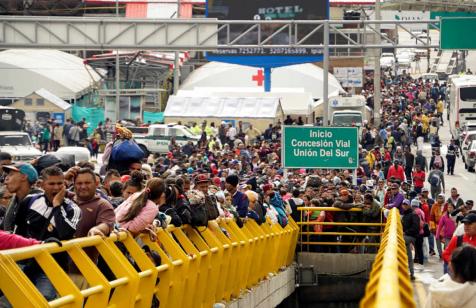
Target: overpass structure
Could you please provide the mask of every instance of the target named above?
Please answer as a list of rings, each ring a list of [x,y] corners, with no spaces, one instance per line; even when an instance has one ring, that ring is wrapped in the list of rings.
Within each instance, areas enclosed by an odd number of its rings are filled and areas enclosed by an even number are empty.
[[[368,21],[326,20],[286,20],[258,21],[202,19],[166,19],[168,20],[112,18],[41,17],[4,16],[0,18],[0,49],[17,48],[46,48],[66,50],[150,50],[173,51],[212,51],[226,55],[245,52],[249,55],[259,56],[265,50],[270,53],[289,54],[306,53],[306,49],[311,49],[314,55],[323,55],[323,92],[324,110],[327,110],[328,98],[328,77],[330,52],[342,49],[355,50],[394,48],[438,48],[432,44],[427,30],[427,38],[419,37],[407,28],[410,24],[425,24],[428,30],[440,28],[437,20],[417,21],[390,21],[372,20]],[[415,41],[408,44],[403,44],[382,34],[379,29],[384,24],[389,24],[408,33]],[[331,44],[329,39],[331,31],[340,36],[341,40]],[[341,29],[349,26],[357,36],[352,37]],[[376,104],[375,120],[381,118]],[[326,111],[323,118],[324,124],[329,123]]]
[[[165,20],[145,19],[107,18],[45,17],[2,16],[0,20],[0,48],[47,48],[67,50],[117,50],[216,51],[234,48],[293,48],[344,49],[384,48],[391,46],[395,48],[434,48],[438,47],[411,33],[407,26],[413,24],[424,24],[429,29],[438,28],[438,21],[433,20],[419,21],[378,21],[374,20],[364,21],[330,20],[304,20],[244,21],[205,19],[169,19]],[[409,33],[415,39],[415,43],[402,45],[375,30],[378,25],[392,25]],[[381,44],[368,40],[355,40],[341,30],[344,26],[351,27],[358,33],[374,33],[381,37]],[[325,38],[331,30],[341,35],[344,42],[335,44],[325,44]],[[234,32],[232,28],[237,26],[241,27],[239,33]],[[281,38],[278,44],[273,41],[279,34]]]

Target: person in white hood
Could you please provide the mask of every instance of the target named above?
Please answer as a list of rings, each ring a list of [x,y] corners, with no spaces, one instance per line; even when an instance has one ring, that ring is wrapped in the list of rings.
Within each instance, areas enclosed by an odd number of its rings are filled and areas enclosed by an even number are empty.
[[[451,276],[448,274],[443,275],[439,280],[430,286],[427,300],[425,308],[448,308],[452,307],[465,308],[472,308],[476,307],[476,248],[472,246],[463,246],[456,249],[451,256],[450,267]]]

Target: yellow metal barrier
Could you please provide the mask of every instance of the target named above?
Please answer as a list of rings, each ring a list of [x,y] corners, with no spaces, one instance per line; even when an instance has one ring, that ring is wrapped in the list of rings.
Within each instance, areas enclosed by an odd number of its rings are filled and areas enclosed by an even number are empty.
[[[297,208],[301,213],[301,221],[296,223],[300,228],[298,245],[299,243],[302,251],[304,245],[314,245],[337,246],[379,246],[380,244],[378,240],[369,242],[361,241],[352,242],[332,241],[313,241],[308,237],[314,235],[339,236],[353,236],[358,237],[363,236],[380,237],[382,234],[382,230],[385,225],[383,221],[383,211],[380,215],[380,222],[334,222],[318,221],[314,220],[310,221],[309,217],[305,218],[303,212],[324,211],[333,212],[362,213],[362,208],[353,208],[346,210],[334,207],[299,207]],[[377,227],[381,230],[378,232],[348,232],[320,231],[304,231],[303,226],[313,226],[315,225],[346,227]]]
[[[365,295],[360,304],[361,308],[383,307],[388,308],[394,308],[406,307],[411,308],[416,306],[413,296],[413,290],[408,272],[408,263],[405,242],[404,242],[402,226],[399,211],[395,208],[391,210],[382,238],[381,244],[372,268],[369,280],[366,287]]]
[[[220,219],[216,221],[210,221],[208,227],[195,228],[184,226],[180,228],[171,227],[157,230],[157,242],[151,242],[148,236],[141,236],[141,241],[161,256],[161,265],[155,266],[133,237],[123,231],[104,239],[97,236],[75,239],[63,242],[63,246],[59,247],[55,244],[45,244],[0,252],[0,289],[14,307],[107,307],[151,307],[154,295],[160,302],[160,307],[211,307],[214,303],[238,297],[242,291],[255,285],[272,273],[292,263],[297,242],[299,227],[290,217],[289,224],[284,228],[277,224],[266,223],[259,225],[253,220],[247,220],[241,229],[231,219]],[[48,303],[15,262],[34,258],[58,292],[58,298]],[[80,291],[52,256],[61,252],[67,253],[88,282],[88,287]],[[109,281],[84,251],[87,247],[96,249],[112,271],[115,279]],[[127,258],[118,246],[121,242],[127,251]],[[131,263],[132,259],[138,270]]]

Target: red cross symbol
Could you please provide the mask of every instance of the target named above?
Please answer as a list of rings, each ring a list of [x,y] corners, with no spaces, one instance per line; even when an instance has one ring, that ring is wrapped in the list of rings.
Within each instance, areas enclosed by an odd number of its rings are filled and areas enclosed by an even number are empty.
[[[262,86],[263,84],[264,78],[263,69],[262,71],[261,69],[257,71],[257,74],[252,76],[252,81],[256,81],[258,86]]]

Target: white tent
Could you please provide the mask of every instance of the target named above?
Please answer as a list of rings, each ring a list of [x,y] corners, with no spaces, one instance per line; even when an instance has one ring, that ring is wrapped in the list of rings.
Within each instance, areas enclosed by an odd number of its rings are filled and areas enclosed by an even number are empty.
[[[259,68],[215,62],[210,62],[193,71],[182,84],[180,89],[185,90],[194,90],[207,89],[213,92],[221,92],[220,88],[226,88],[228,92],[264,92],[264,88],[262,82],[259,77]],[[306,92],[311,93],[313,99],[323,99],[323,70],[315,65],[309,63],[276,68],[272,70],[271,81],[271,92],[288,92]],[[339,82],[333,75],[329,73],[329,96],[334,96],[344,91]]]
[[[226,118],[230,117],[239,118],[274,118],[280,106],[280,102],[278,98],[235,97],[183,97],[171,96],[168,101],[167,106],[164,112],[164,117],[207,117]]]
[[[90,66],[84,64],[82,59],[74,55],[64,52],[56,50],[26,49],[12,49],[0,51],[0,69],[2,73],[0,75],[0,97],[16,98],[25,97],[40,88],[46,89],[63,100],[69,100],[77,98],[87,93],[101,78]]]
[[[213,88],[199,88],[193,91],[187,90],[179,90],[177,96],[182,97],[219,97],[223,98],[240,97],[266,97],[279,98],[280,100],[281,106],[285,115],[308,116],[311,110],[315,107],[315,103],[310,93],[300,92],[264,92],[266,93],[258,92],[231,92],[233,89],[229,88],[230,92],[210,92]]]
[[[275,123],[283,118],[283,113],[279,98],[270,97],[195,97],[170,96],[164,113],[164,119],[166,123],[176,122],[181,121],[185,123],[192,122],[200,123],[206,120],[210,122],[233,121],[241,121],[252,124],[259,129],[264,129],[271,123]]]

